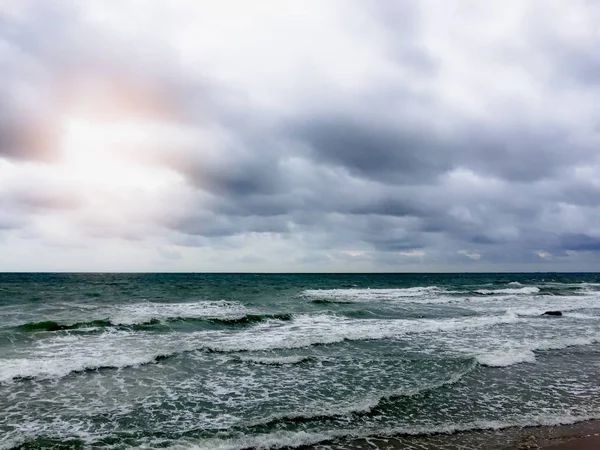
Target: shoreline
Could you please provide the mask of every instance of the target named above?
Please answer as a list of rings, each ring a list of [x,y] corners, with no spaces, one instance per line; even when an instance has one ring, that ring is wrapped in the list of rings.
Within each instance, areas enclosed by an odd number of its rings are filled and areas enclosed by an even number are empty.
[[[572,424],[556,425],[544,425],[524,427],[512,427],[494,430],[479,430],[465,431],[448,434],[443,433],[430,435],[402,435],[383,437],[374,437],[345,440],[336,440],[310,445],[302,446],[298,448],[319,450],[326,449],[371,450],[375,449],[380,450],[467,450],[532,450],[536,449],[559,450],[592,450],[600,449],[600,419],[593,419]]]
[[[537,448],[551,450],[577,450],[600,449],[600,420],[596,419],[576,423],[569,425],[543,426],[533,432],[523,434],[529,434],[530,443],[523,442],[523,444],[507,449],[514,450],[534,449]]]

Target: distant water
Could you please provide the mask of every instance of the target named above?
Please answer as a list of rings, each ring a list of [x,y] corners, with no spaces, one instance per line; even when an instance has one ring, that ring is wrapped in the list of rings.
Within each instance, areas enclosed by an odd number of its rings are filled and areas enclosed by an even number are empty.
[[[305,445],[320,448],[360,447],[360,438],[397,436],[421,446],[428,435],[443,443],[443,434],[458,431],[573,422],[600,417],[600,275],[592,274],[255,275],[241,274],[0,274],[0,448],[214,448],[218,449],[271,448]],[[561,310],[563,317],[541,317],[546,310]]]

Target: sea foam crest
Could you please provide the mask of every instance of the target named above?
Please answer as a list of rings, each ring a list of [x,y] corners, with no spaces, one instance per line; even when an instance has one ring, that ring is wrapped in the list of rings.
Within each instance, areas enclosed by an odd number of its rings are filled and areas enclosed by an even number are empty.
[[[397,436],[426,436],[440,434],[453,434],[458,432],[492,430],[499,430],[516,427],[571,425],[576,423],[600,418],[598,414],[584,414],[576,416],[566,413],[562,415],[550,414],[536,414],[526,415],[516,419],[503,421],[485,420],[479,420],[463,423],[442,423],[428,426],[424,425],[406,426],[391,428],[382,428],[376,427],[328,430],[322,432],[288,431],[278,430],[265,434],[250,436],[226,438],[211,438],[185,442],[180,442],[169,447],[172,450],[198,450],[202,449],[221,450],[240,450],[250,448],[264,450],[282,448],[294,448],[308,446],[335,439],[344,440],[366,439],[374,437],[381,438],[387,438]]]
[[[437,286],[429,286],[427,287],[395,288],[385,289],[360,289],[356,288],[342,289],[311,289],[303,291],[303,295],[309,297],[332,300],[346,300],[359,302],[363,301],[384,300],[392,300],[406,298],[422,297],[431,296],[445,291]]]
[[[4,383],[14,379],[52,379],[65,377],[71,373],[107,368],[120,368],[136,366],[152,362],[162,355],[158,353],[135,354],[127,353],[121,353],[117,351],[111,355],[74,355],[70,357],[62,355],[57,358],[25,358],[5,359],[1,361],[0,378],[0,383]]]
[[[258,425],[273,424],[273,423],[299,419],[313,419],[323,417],[334,417],[347,416],[356,413],[369,413],[379,406],[384,401],[392,398],[407,397],[413,397],[428,391],[433,391],[445,386],[456,384],[466,375],[475,369],[476,365],[476,361],[471,361],[471,363],[455,373],[450,373],[446,379],[428,383],[412,388],[403,388],[380,393],[375,395],[371,395],[350,404],[324,408],[312,408],[307,411],[297,411],[293,413],[287,413],[276,415],[272,415],[256,423],[246,424],[251,427]]]
[[[511,294],[514,295],[528,295],[535,294],[540,292],[539,288],[535,286],[526,286],[528,287],[517,288],[491,289],[480,289],[473,291],[479,294],[486,295]]]
[[[534,351],[527,349],[502,349],[500,350],[492,351],[488,353],[484,353],[476,356],[476,360],[482,365],[492,367],[505,367],[516,364],[523,363],[533,363],[536,361]]]
[[[505,367],[516,364],[525,363],[536,363],[535,352],[551,350],[559,350],[571,347],[585,346],[594,344],[600,342],[600,333],[583,336],[570,338],[564,337],[553,339],[546,339],[538,340],[522,343],[516,343],[512,346],[508,345],[504,345],[500,347],[487,350],[478,350],[466,351],[466,353],[470,353],[474,352],[476,360],[482,365],[492,367]]]
[[[368,319],[352,319],[330,315],[299,315],[290,323],[283,326],[270,326],[266,324],[247,331],[224,337],[206,344],[211,350],[224,352],[247,351],[257,351],[281,349],[291,349],[350,341],[393,339],[411,334],[424,333],[450,332],[464,329],[491,326],[518,322],[520,319],[514,314],[508,313],[503,315],[491,316],[475,316],[447,319],[404,319],[390,320]]]
[[[121,306],[110,317],[111,324],[120,325],[130,325],[146,323],[152,320],[163,320],[172,318],[222,317],[239,318],[250,312],[247,308],[237,302],[221,301],[204,301],[192,303],[155,303],[147,302]]]

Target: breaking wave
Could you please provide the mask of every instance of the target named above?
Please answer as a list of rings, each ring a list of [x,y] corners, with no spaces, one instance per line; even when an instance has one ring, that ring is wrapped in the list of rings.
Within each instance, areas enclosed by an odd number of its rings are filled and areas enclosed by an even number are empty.
[[[487,289],[479,289],[474,291],[475,293],[483,295],[500,295],[498,294],[505,295],[527,295],[536,294],[540,292],[539,288],[535,286],[529,286],[527,287],[516,288],[494,289],[491,290]]]
[[[464,369],[457,372],[451,375],[446,379],[435,383],[431,383],[421,386],[413,388],[390,391],[361,400],[352,404],[334,409],[330,408],[316,409],[312,409],[308,412],[287,413],[283,414],[270,416],[259,422],[252,424],[246,424],[244,428],[271,426],[275,426],[285,422],[302,422],[335,418],[353,415],[361,415],[370,413],[377,409],[384,401],[397,398],[407,398],[416,396],[458,383],[461,379],[476,368],[477,364],[475,360],[471,360]]]
[[[547,414],[533,414],[506,421],[480,420],[462,423],[444,423],[428,426],[407,426],[391,428],[341,429],[336,429],[319,432],[293,431],[278,430],[265,434],[231,438],[211,438],[192,441],[176,446],[180,449],[193,450],[207,449],[216,450],[235,450],[256,449],[261,450],[285,448],[296,448],[335,441],[339,444],[350,440],[354,441],[372,438],[384,438],[439,435],[483,431],[497,431],[517,427],[531,427],[569,425],[600,418],[600,414],[565,415]],[[372,446],[367,440],[357,448]],[[334,448],[341,448],[337,444]]]
[[[16,326],[14,329],[18,331],[27,332],[78,330],[105,328],[114,328],[128,330],[146,329],[154,325],[161,325],[181,323],[186,323],[190,324],[199,323],[209,323],[230,325],[259,323],[270,320],[289,321],[293,319],[292,314],[246,314],[241,316],[205,317],[167,317],[160,319],[153,318],[149,320],[128,324],[113,323],[110,319],[103,319],[86,322],[80,322],[72,324],[63,324],[52,321],[31,322]]]
[[[436,286],[429,286],[427,287],[397,288],[385,289],[359,289],[355,288],[345,289],[311,289],[303,291],[302,296],[311,297],[321,301],[338,302],[342,301],[351,302],[360,302],[378,300],[393,300],[403,298],[408,298],[423,297],[441,294],[444,290]]]
[[[321,360],[320,358],[313,356],[305,356],[302,355],[298,356],[291,356],[271,357],[249,356],[239,356],[234,359],[242,362],[247,362],[255,364],[264,365],[292,365],[299,364],[307,362],[317,362]]]
[[[600,342],[600,332],[599,334],[570,338],[548,339],[534,341],[522,344],[517,344],[513,346],[504,346],[476,354],[475,358],[481,365],[491,367],[505,367],[522,363],[536,363],[536,352],[552,350],[559,350],[572,347],[585,346],[592,345]]]
[[[98,358],[93,356],[63,360],[57,360],[52,358],[40,359],[35,359],[23,358],[3,360],[0,372],[0,383],[5,383],[12,380],[55,379],[62,378],[71,374],[90,372],[106,369],[118,369],[138,366],[155,362],[170,356],[158,353],[142,355],[120,354],[116,353],[110,357]]]
[[[234,333],[224,333],[217,331],[202,331],[161,335],[142,335],[131,331],[114,330],[108,335],[67,335],[45,340],[39,344],[40,348],[23,358],[4,359],[0,368],[0,383],[15,379],[39,379],[61,378],[72,373],[109,368],[122,368],[138,366],[190,351],[230,353],[304,348],[319,345],[337,344],[346,341],[355,341],[395,339],[412,334],[446,332],[519,322],[518,317],[514,313],[496,316],[484,316],[449,319],[384,320],[374,319],[351,319],[330,315],[301,315],[283,325],[267,320],[255,327]]]

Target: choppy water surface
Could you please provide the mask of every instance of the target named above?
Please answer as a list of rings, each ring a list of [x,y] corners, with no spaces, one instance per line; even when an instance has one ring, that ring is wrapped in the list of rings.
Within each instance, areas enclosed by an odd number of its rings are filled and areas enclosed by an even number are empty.
[[[421,446],[425,436],[458,431],[573,422],[600,416],[600,276],[587,274],[377,275],[127,274],[0,274],[0,448],[223,448],[274,448],[305,445],[340,449],[371,436],[371,444],[392,435]],[[541,317],[546,310],[561,310],[563,317]]]

